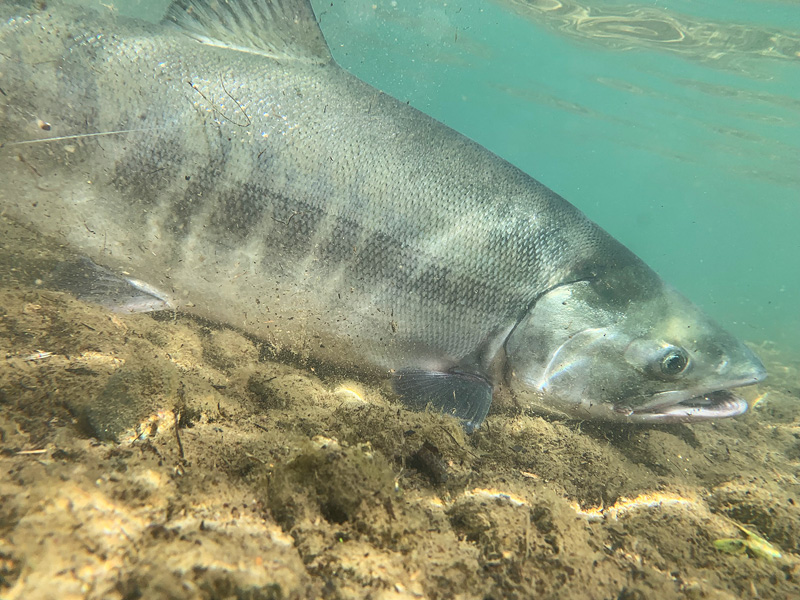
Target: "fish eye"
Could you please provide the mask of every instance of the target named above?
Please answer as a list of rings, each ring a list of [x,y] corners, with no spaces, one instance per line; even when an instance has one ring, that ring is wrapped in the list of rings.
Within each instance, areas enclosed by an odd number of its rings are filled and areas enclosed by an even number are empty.
[[[675,377],[683,373],[689,365],[689,354],[682,348],[670,345],[662,355],[660,361],[660,370],[662,374],[668,377]]]

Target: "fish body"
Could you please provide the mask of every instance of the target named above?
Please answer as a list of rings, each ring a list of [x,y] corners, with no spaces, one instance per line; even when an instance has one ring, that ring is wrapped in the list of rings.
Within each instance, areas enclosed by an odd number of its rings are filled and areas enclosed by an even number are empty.
[[[523,406],[576,417],[640,421],[690,420],[741,414],[748,405],[726,390],[762,380],[765,371],[753,353],[661,280],[649,267],[555,192],[471,140],[353,76],[334,64],[307,0],[177,0],[159,25],[53,5],[43,8],[11,4],[0,8],[0,207],[5,214],[63,242],[99,265],[130,275],[167,304],[241,328],[296,353],[358,372],[392,377],[397,391],[411,406],[432,406],[461,418],[469,429],[481,424],[498,387],[507,388]]]

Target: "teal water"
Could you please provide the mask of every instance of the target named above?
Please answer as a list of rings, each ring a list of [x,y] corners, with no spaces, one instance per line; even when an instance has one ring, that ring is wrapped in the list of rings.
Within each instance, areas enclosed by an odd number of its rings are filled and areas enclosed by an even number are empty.
[[[770,340],[786,349],[800,351],[800,53],[793,60],[763,56],[761,48],[731,47],[735,62],[707,63],[703,46],[680,55],[671,49],[639,47],[621,51],[553,29],[544,21],[525,18],[509,4],[482,1],[378,3],[349,0],[345,2],[314,2],[317,13],[335,56],[345,68],[473,138],[560,193],[633,250],[664,277],[746,341]],[[800,37],[800,7],[796,3],[718,2],[658,2],[673,12],[697,11],[689,16],[720,22],[722,36],[727,22],[785,29]]]
[[[754,342],[771,341],[784,350],[800,353],[800,5],[793,1],[673,1],[643,4],[588,1],[582,4],[549,0],[458,0],[446,2],[423,0],[312,0],[335,58],[342,66],[386,92],[408,102],[494,151],[567,198],[629,247],[669,281],[743,339]],[[122,12],[157,19],[168,3],[164,0],[133,0],[114,7]]]

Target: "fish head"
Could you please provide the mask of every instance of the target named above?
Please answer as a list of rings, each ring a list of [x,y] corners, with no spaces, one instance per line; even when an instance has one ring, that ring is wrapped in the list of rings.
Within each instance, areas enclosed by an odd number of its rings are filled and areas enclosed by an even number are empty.
[[[554,287],[540,296],[509,336],[505,343],[507,381],[512,392],[523,404],[547,412],[555,412],[574,418],[587,418],[649,423],[684,422],[740,415],[748,409],[748,403],[729,390],[761,381],[766,375],[763,365],[750,349],[714,322],[696,306],[664,282],[645,265],[636,265],[610,277],[575,281]]]

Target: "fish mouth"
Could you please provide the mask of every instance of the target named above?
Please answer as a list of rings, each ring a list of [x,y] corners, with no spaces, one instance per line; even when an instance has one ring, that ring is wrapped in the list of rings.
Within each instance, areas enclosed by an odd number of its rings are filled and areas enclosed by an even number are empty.
[[[745,413],[749,407],[747,401],[728,390],[717,390],[671,404],[624,411],[629,420],[643,422],[660,422],[664,423],[679,422],[689,422],[738,416]]]
[[[734,417],[744,414],[749,408],[748,402],[730,390],[756,384],[764,380],[768,374],[762,364],[757,359],[738,377],[703,389],[666,391],[654,394],[648,402],[637,406],[618,404],[613,407],[613,411],[629,422],[660,423],[690,422]]]
[[[657,422],[661,423],[688,422],[716,419],[738,416],[747,412],[749,406],[746,400],[734,393],[730,389],[753,385],[763,380],[767,375],[762,366],[758,371],[748,376],[727,384],[724,389],[714,388],[692,392],[682,391],[668,391],[655,394],[647,403],[634,407],[630,405],[617,405],[613,407],[614,412],[631,422]]]

